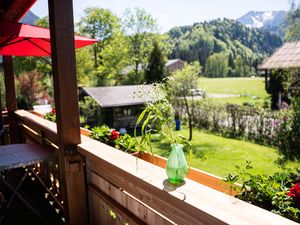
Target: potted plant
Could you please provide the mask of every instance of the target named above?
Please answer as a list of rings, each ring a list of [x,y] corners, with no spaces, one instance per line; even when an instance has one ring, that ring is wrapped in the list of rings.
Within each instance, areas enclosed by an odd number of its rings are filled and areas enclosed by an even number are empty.
[[[141,86],[141,90],[138,91],[138,94],[142,97],[144,97],[145,103],[145,107],[139,116],[137,120],[134,133],[135,137],[137,137],[137,128],[141,124],[140,129],[141,137],[138,142],[140,146],[140,148],[149,147],[152,153],[151,135],[158,133],[167,140],[170,145],[171,150],[167,161],[166,168],[166,172],[168,177],[168,181],[173,184],[181,184],[186,176],[188,172],[188,167],[186,159],[183,150],[183,144],[186,143],[190,148],[191,145],[184,136],[176,133],[175,130],[175,116],[173,107],[170,102],[168,98],[168,94],[167,88],[165,84],[158,84],[156,83],[151,85],[151,88],[142,88],[145,86]]]

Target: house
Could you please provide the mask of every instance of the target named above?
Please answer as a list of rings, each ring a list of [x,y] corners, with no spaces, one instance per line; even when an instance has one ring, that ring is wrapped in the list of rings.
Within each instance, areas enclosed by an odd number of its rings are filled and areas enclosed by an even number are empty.
[[[273,71],[282,71],[289,69],[293,69],[300,68],[300,41],[295,42],[288,42],[278,49],[258,67],[260,70],[264,71],[265,75],[265,88],[268,93],[272,94],[275,101],[273,104],[272,108],[280,108],[283,101],[288,102],[291,95],[299,95],[300,83],[300,74],[294,74],[292,83],[289,89],[288,93],[284,93],[282,85],[280,84],[281,82],[278,77],[274,75]]]
[[[138,116],[141,112],[145,103],[149,98],[149,95],[145,95],[145,97],[140,96],[141,92],[152,92],[152,85],[127,85],[125,86],[120,86],[98,87],[81,87],[79,90],[79,99],[83,100],[85,96],[89,96],[95,100],[99,105],[99,109],[97,114],[92,122],[99,125],[104,123],[110,127],[117,129],[124,128],[128,130],[134,129]]]
[[[184,65],[184,61],[183,61],[180,59],[170,59],[170,61],[169,59],[165,65],[166,68],[168,72],[172,73],[172,72],[183,69]]]
[[[180,59],[170,59],[166,62],[165,67],[167,70],[167,71],[171,73],[177,70],[181,70],[182,69],[184,65],[184,61],[183,61]],[[128,66],[126,67],[120,71],[120,75],[126,75],[135,69],[134,66]],[[145,69],[143,67],[142,65],[138,65],[138,71],[141,72]]]

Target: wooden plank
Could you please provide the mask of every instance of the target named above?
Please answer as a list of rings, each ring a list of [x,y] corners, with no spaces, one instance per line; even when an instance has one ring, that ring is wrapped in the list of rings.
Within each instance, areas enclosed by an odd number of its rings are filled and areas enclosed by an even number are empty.
[[[9,139],[11,144],[20,142],[20,134],[18,131],[18,125],[16,120],[14,116],[14,111],[18,110],[17,109],[17,105],[15,87],[14,77],[12,56],[3,56],[3,62],[5,81],[5,85],[6,101],[6,105],[8,113],[9,121]]]
[[[236,192],[238,191],[231,190],[233,191],[229,191],[229,185],[223,182],[222,183],[222,178],[195,168],[191,167],[188,173],[187,178],[188,178],[202,184],[214,189],[233,196],[238,193]],[[166,167],[167,158],[162,157],[148,152],[141,152],[138,156],[139,158],[151,163],[152,163],[162,168]],[[236,186],[238,186],[237,183]]]
[[[95,186],[96,187],[107,195],[112,199],[122,206],[128,210],[138,218],[145,223],[151,225],[161,225],[174,224],[174,223],[166,218],[161,214],[155,211],[136,198],[129,194],[125,191],[116,187],[93,172],[91,174],[91,185]]]
[[[66,223],[70,225],[84,225],[88,224],[87,209],[87,202],[85,176],[84,158],[76,152],[76,146],[81,142],[80,135],[80,125],[77,87],[76,66],[74,39],[73,6],[72,0],[66,0],[62,1],[54,0],[48,0],[49,6],[49,15],[52,59],[54,92],[56,113],[57,129],[59,152],[59,163],[62,181],[64,205],[65,211]]]
[[[40,137],[43,132],[45,138],[49,140],[51,142],[56,145],[58,145],[58,141],[57,134],[56,124],[50,121],[44,119],[38,116],[24,110],[17,110],[15,113],[16,116],[23,124],[31,129],[40,135]]]
[[[100,176],[117,187],[122,189],[171,220],[178,224],[201,224],[216,225],[220,224],[247,225],[255,225],[259,224],[270,225],[292,225],[297,223],[253,205],[193,181],[187,178],[184,185],[175,187],[166,183],[166,177],[165,170],[142,160],[139,161],[137,171],[136,164],[136,158],[127,154],[96,141],[89,138],[85,137],[82,144],[78,145],[79,152],[90,159],[93,170]]]
[[[134,224],[139,225],[143,225],[147,224],[137,218],[125,208],[117,203],[117,202],[110,198],[110,196],[100,190],[97,186],[93,185],[92,184],[89,188],[89,192],[93,192],[91,194],[100,199],[107,205],[109,206],[108,208],[115,212],[117,217],[121,217],[121,219],[122,223],[116,223],[119,224],[123,224],[127,223],[131,225],[135,225]],[[109,214],[106,209],[106,212],[101,216],[104,217],[109,217],[109,219],[111,219]],[[99,224],[100,221],[95,221],[94,224]],[[114,224],[110,222],[105,224]],[[95,213],[96,214],[98,213],[98,209]],[[92,200],[95,201],[95,199]]]

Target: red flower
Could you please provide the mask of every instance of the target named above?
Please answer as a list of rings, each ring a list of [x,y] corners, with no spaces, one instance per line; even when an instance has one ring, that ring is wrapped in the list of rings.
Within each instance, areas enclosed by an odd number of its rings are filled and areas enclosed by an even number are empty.
[[[292,186],[287,194],[287,195],[291,197],[295,200],[299,199],[300,201],[300,183],[297,183],[293,186]]]
[[[117,132],[117,131],[113,129],[112,131],[111,129],[111,139],[115,140],[119,138],[119,132]]]
[[[56,114],[56,111],[54,107],[51,112],[52,114]]]

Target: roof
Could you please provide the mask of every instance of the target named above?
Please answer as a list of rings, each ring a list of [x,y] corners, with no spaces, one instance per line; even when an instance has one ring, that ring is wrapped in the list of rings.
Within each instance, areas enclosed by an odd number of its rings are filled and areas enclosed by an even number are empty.
[[[123,75],[125,75],[134,70],[136,68],[132,65],[130,66],[128,66],[121,70],[120,74]],[[175,63],[177,62],[181,62],[183,63],[185,62],[180,59],[171,59],[167,61],[165,65],[166,67],[170,66]],[[140,63],[138,66],[138,71],[142,71],[143,69],[143,67]]]
[[[180,62],[185,63],[180,59],[170,59],[170,61],[169,59],[165,65],[167,67],[177,62]]]
[[[127,85],[125,86],[121,86],[99,87],[82,87],[82,90],[88,95],[97,101],[98,104],[103,108],[116,107],[120,106],[143,105],[146,101],[146,99],[141,97],[137,94],[141,89],[141,85]],[[143,90],[147,92],[152,90],[152,86],[150,85],[142,85],[143,86]]]
[[[0,20],[5,21],[19,21],[28,11],[31,7],[36,1],[37,0],[12,0],[8,1],[1,1],[0,4]]]
[[[300,67],[300,41],[296,42],[290,42],[286,43],[281,47],[274,52],[263,64],[259,66],[259,69],[279,69],[296,67]]]

